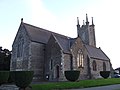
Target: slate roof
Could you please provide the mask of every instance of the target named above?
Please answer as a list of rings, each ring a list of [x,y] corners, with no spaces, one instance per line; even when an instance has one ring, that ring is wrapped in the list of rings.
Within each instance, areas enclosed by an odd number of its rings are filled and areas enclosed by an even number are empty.
[[[52,33],[44,29],[40,28],[37,27],[29,24],[23,23],[23,25],[24,25],[31,40],[37,42],[46,44],[47,43],[49,38],[51,34]]]
[[[47,44],[48,41],[51,35],[51,34],[55,34],[54,35],[60,45],[64,51],[64,52],[69,53],[70,53],[69,50],[69,38],[71,38],[57,33],[52,32],[48,30],[37,27],[26,23],[23,23],[23,24],[26,29],[31,40],[36,42],[41,43]]]
[[[90,57],[93,58],[105,60],[109,60],[109,59],[105,53],[99,48],[94,47],[89,45],[85,45],[86,48],[88,52]]]
[[[69,48],[70,50],[69,43],[69,38],[61,35],[59,34],[54,34],[54,35],[58,41],[58,42],[61,46],[64,51],[64,52],[69,53],[70,53]]]

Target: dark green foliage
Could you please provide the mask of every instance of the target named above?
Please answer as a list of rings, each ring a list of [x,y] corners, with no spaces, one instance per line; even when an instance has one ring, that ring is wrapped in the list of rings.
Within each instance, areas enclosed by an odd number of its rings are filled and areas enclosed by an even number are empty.
[[[110,71],[100,71],[100,75],[104,78],[105,78],[105,79],[109,77],[110,73]]]
[[[2,49],[2,47],[0,47],[0,71],[6,71],[10,70],[10,63],[11,55],[11,51],[10,51],[7,49]]]
[[[24,88],[28,87],[31,82],[32,81],[34,72],[32,71],[14,71],[13,73],[14,77],[14,81],[16,85],[17,86],[24,89]]]
[[[75,70],[71,70],[69,71],[65,71],[65,76],[67,80],[71,81],[75,81],[79,78],[80,72],[80,71]]]
[[[9,74],[8,83],[14,83],[14,74],[15,76],[14,72],[16,71],[10,71]]]
[[[8,78],[9,78],[9,71],[0,71],[0,85],[7,82]]]

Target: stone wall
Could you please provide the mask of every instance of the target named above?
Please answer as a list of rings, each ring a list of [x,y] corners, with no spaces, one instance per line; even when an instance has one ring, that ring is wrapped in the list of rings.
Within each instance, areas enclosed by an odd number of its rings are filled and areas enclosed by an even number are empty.
[[[62,77],[61,77],[63,73],[62,72],[62,52],[58,42],[56,40],[54,36],[52,35],[49,40],[47,45],[46,46],[46,54],[45,58],[46,56],[45,63],[45,75],[49,75],[49,81],[61,81],[62,79]],[[57,77],[57,73],[59,73],[59,78]],[[57,70],[57,66],[58,68],[60,70]]]
[[[28,70],[28,66],[29,56],[29,48],[30,40],[26,31],[23,25],[22,24],[18,30],[17,34],[14,40],[12,47],[12,54],[11,61],[10,70]],[[18,45],[21,41],[22,43],[22,47],[21,47],[19,52],[21,53],[21,56],[18,57],[17,53],[18,55]]]
[[[71,53],[73,57],[73,69],[77,70],[75,69],[79,68],[77,66],[77,58],[78,52],[81,48],[81,51],[83,49],[83,45],[81,39],[79,38],[77,38],[75,42],[72,46],[70,50],[71,50]]]
[[[89,45],[93,46],[97,46],[96,45],[95,32],[94,26],[92,25],[90,25],[88,29],[89,37]]]
[[[83,68],[78,68],[80,71],[80,75],[79,79],[82,80],[89,79],[89,73],[90,75],[89,70],[90,70],[89,65],[88,57],[88,53],[85,47],[81,48],[83,49],[84,58],[83,56],[84,60],[83,61]]]
[[[64,54],[64,64],[63,62],[64,68],[63,67],[64,70],[62,71],[71,70],[70,65],[71,67],[71,63],[70,59],[71,61],[70,54]]]
[[[43,76],[44,72],[44,64],[45,50],[45,45],[43,44],[38,43],[34,42],[31,42],[30,45],[30,52],[29,50],[30,55],[29,59],[28,68],[29,70],[33,70],[34,72],[34,76],[33,80],[36,81],[42,81],[44,78],[44,74]]]
[[[106,71],[110,71],[110,62],[107,60],[102,60],[96,59],[92,59],[90,60],[90,64],[91,70],[92,78],[102,78],[100,75],[100,71],[103,71],[103,62],[105,62],[106,66]],[[92,62],[95,61],[96,61],[96,66],[97,70],[95,71],[93,71],[93,67]]]
[[[63,69],[63,76],[62,77],[64,81],[67,81],[64,73],[66,70],[71,70],[71,55],[69,54],[63,54],[63,66],[62,71]]]
[[[43,44],[38,43],[34,42],[32,42],[29,38],[28,34],[25,29],[23,25],[21,23],[21,25],[18,31],[14,41],[13,43],[12,50],[13,54],[12,52],[11,63],[10,69],[13,70],[34,70],[34,74],[35,72],[34,77],[35,75],[34,80],[36,79],[38,81],[44,80],[43,79],[44,59],[45,45]],[[19,42],[20,42],[23,41],[23,45],[22,50],[19,51],[23,54],[22,55],[18,57],[17,55],[18,53],[18,46]]]
[[[89,44],[89,34],[88,30],[89,26],[87,25],[83,25],[80,29],[78,33],[80,38],[83,40],[84,44],[90,45]]]
[[[73,57],[73,69],[75,70],[79,70],[80,71],[80,75],[79,79],[81,80],[82,79],[87,79],[88,77],[88,67],[87,56],[87,52],[83,44],[81,39],[79,38],[77,38],[75,42],[71,48],[71,50]],[[78,61],[77,63],[77,55],[79,50],[82,50],[84,56],[83,57],[83,67],[80,67],[80,69],[77,65]]]
[[[95,34],[94,25],[83,25],[82,28],[81,26],[79,31],[78,29],[78,33],[81,39],[83,40],[84,44],[95,46],[96,46]]]

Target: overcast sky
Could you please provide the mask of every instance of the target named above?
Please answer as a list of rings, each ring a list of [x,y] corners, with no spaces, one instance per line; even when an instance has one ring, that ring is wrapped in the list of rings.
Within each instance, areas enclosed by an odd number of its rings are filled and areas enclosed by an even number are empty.
[[[79,17],[80,23],[82,26],[82,21],[85,20],[85,16],[87,12],[88,16],[90,24],[91,24],[91,17],[93,17],[94,18],[95,30],[97,47],[101,47],[101,48],[111,60],[113,67],[113,68],[120,67],[119,50],[120,52],[120,40],[119,42],[120,34],[120,9],[120,0],[0,0],[0,46],[7,49],[12,50],[12,44],[20,24],[21,20],[21,18],[23,18],[23,22],[31,24],[52,31],[68,36],[73,38],[77,36],[77,31],[76,26],[77,22],[76,21],[77,17]]]

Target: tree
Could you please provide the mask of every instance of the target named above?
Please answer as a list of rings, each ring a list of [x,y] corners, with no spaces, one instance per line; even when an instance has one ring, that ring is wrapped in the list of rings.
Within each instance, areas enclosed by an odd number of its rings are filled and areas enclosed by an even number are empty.
[[[10,70],[10,63],[11,55],[11,51],[10,51],[7,49],[2,49],[2,47],[0,47],[0,71],[5,70]]]

